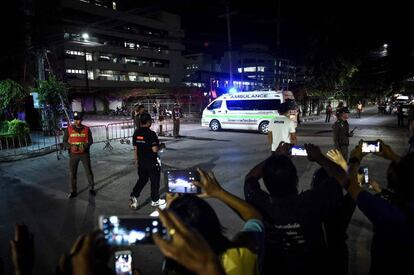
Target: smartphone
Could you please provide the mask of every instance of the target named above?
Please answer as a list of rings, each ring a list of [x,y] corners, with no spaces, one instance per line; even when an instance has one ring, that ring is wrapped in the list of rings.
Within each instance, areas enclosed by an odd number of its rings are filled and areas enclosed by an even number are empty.
[[[152,234],[158,233],[162,236],[167,236],[167,232],[158,218],[130,216],[99,216],[99,227],[103,232],[105,238],[110,245],[123,246],[142,244],[149,244],[153,243]]]
[[[363,141],[362,146],[362,152],[365,153],[373,153],[380,152],[381,148],[380,147],[380,141]]]
[[[296,145],[291,148],[290,152],[292,156],[307,156],[307,152],[306,149],[299,146],[296,146]]]
[[[368,167],[363,167],[364,179],[364,183],[365,185],[369,185],[369,176]]]
[[[123,251],[116,251],[115,254],[115,274],[118,275],[132,275],[132,251],[130,250],[127,250]]]
[[[191,182],[200,180],[200,176],[197,170],[168,170],[165,172],[168,189],[168,193],[191,194],[201,194],[201,188],[196,186]]]

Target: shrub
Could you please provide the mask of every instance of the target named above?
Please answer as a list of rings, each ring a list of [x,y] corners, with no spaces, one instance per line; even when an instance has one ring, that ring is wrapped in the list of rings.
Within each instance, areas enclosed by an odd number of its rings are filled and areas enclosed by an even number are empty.
[[[24,121],[18,120],[19,119],[15,119],[13,120],[8,122],[8,134],[15,136],[22,136],[27,135],[30,133],[30,129],[28,124]]]
[[[0,135],[3,134],[7,134],[8,132],[9,126],[8,121],[0,121]]]

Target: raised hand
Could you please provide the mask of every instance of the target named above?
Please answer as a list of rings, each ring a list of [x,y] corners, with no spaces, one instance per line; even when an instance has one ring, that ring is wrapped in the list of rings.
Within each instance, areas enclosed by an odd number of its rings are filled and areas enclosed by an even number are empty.
[[[316,161],[322,157],[323,157],[323,155],[319,147],[313,144],[305,144],[305,147],[308,155],[308,159],[311,161]]]
[[[342,154],[339,150],[335,149],[331,149],[333,150],[329,150],[326,155],[327,155],[328,158],[340,166],[345,170],[343,171],[347,171],[348,167],[347,163]]]
[[[159,209],[160,216],[159,217],[161,221],[169,233],[171,239],[167,240],[162,238],[157,234],[153,235],[154,242],[165,256],[172,259],[193,272],[197,274],[203,274],[222,275],[224,272],[220,264],[216,255],[209,245],[199,233],[188,228],[172,211]]]
[[[208,173],[199,168],[196,170],[199,172],[200,176],[200,181],[198,182],[194,182],[195,185],[202,188],[203,192],[203,195],[209,197],[214,197],[220,193],[223,189],[222,188],[215,177],[214,173],[212,172],[208,172]]]
[[[34,241],[33,236],[26,225],[15,225],[15,234],[14,239],[10,241],[12,256],[12,260],[14,267],[16,275],[31,274],[33,269],[34,261]]]

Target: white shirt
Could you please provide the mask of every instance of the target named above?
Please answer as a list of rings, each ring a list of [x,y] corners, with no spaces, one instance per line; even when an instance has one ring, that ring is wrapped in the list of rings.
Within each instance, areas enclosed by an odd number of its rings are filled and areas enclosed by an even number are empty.
[[[272,151],[276,151],[277,148],[282,141],[287,143],[291,143],[290,136],[291,133],[295,133],[295,125],[294,121],[289,118],[285,116],[276,116],[269,124],[268,128],[269,132],[272,132]]]

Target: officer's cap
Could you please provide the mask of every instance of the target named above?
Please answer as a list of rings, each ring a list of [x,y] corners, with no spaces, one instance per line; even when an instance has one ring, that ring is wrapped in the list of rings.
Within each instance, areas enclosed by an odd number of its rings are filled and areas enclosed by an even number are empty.
[[[73,119],[76,120],[82,120],[83,118],[83,114],[80,112],[74,112],[73,115]]]

